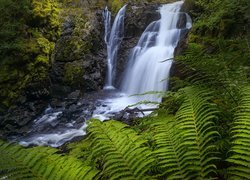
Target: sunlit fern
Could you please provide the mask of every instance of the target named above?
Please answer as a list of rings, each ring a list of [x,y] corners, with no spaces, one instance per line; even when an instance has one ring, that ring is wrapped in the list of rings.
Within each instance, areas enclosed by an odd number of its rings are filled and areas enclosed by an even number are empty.
[[[155,161],[150,150],[150,148],[145,145],[146,141],[140,138],[140,137],[133,129],[129,128],[124,124],[120,122],[116,121],[101,122],[98,120],[91,120],[93,121],[89,124],[88,131],[90,133],[90,137],[93,138],[92,144],[93,154],[94,159],[100,159],[98,160],[104,163],[101,167],[102,171],[102,176],[108,179],[147,179],[150,177],[147,173],[151,168],[153,162]]]
[[[40,147],[30,148],[26,149],[20,146],[16,145],[11,145],[0,140],[0,179],[18,179],[16,180],[25,179],[42,179],[46,180],[49,179],[53,180],[60,179],[81,179],[92,180],[98,173],[98,171],[91,167],[86,165],[82,162],[72,157],[67,156],[63,156],[59,154],[56,154],[57,150],[52,148]]]

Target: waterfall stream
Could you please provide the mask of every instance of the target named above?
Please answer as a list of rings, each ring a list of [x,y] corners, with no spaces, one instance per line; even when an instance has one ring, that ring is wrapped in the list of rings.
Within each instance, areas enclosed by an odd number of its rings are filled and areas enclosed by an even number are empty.
[[[179,1],[174,3],[163,5],[159,7],[160,19],[149,24],[141,36],[138,43],[131,51],[124,75],[120,90],[114,88],[113,84],[116,73],[115,70],[118,50],[123,37],[124,20],[126,5],[121,8],[117,15],[111,29],[111,14],[106,7],[103,13],[105,28],[105,35],[104,39],[107,46],[107,72],[106,83],[103,91],[92,94],[92,102],[87,102],[95,105],[95,110],[82,109],[81,114],[91,114],[83,120],[73,120],[69,119],[67,123],[63,123],[61,118],[65,111],[64,109],[53,109],[50,107],[45,111],[43,115],[35,120],[32,130],[24,137],[17,139],[22,145],[27,146],[32,144],[41,145],[48,145],[56,147],[60,146],[66,142],[71,140],[75,137],[85,135],[86,120],[92,117],[103,120],[112,118],[118,112],[131,105],[136,104],[136,107],[143,108],[149,108],[158,106],[154,104],[150,105],[147,103],[137,103],[145,101],[160,102],[161,98],[157,94],[146,93],[152,91],[166,91],[167,89],[170,70],[174,55],[175,49],[179,41],[183,31],[188,31],[191,27],[191,19],[187,14],[179,12],[184,1]],[[187,18],[182,26],[178,25],[179,21],[179,17],[184,14]],[[78,102],[80,109],[85,106],[81,106],[83,104],[80,99]],[[103,94],[101,98],[95,97],[99,94]],[[134,95],[136,94],[144,94],[142,95]],[[47,130],[49,126],[51,130]]]
[[[174,51],[180,38],[180,34],[181,30],[177,28],[177,24],[179,17],[179,11],[183,2],[172,3],[174,4],[163,5],[159,10],[161,17],[158,21],[152,22],[143,33],[137,45],[132,51],[127,68],[125,76],[123,82],[122,86],[122,90],[129,95],[140,94],[151,91],[164,91],[167,89],[168,79],[169,74],[173,56],[174,56]],[[146,95],[144,96],[139,96],[138,99],[139,100],[155,101],[160,102],[161,98],[157,97],[157,95]]]
[[[107,6],[105,9],[103,13],[104,22],[105,28],[105,35],[104,39],[107,47],[107,73],[106,78],[105,89],[114,89],[113,82],[114,84],[114,79],[116,75],[116,66],[117,56],[118,50],[123,38],[124,28],[124,18],[126,9],[126,5],[124,5],[119,11],[116,16],[111,29],[111,14],[110,10],[109,12]]]
[[[161,98],[157,92],[164,93],[167,89],[170,71],[173,60],[175,49],[180,39],[182,32],[191,29],[191,18],[185,13],[179,11],[184,1],[179,1],[174,3],[163,5],[159,7],[160,19],[149,24],[141,36],[138,43],[131,51],[128,63],[124,75],[121,87],[120,88],[120,92],[116,92],[116,98],[101,100],[107,106],[96,109],[93,117],[103,120],[111,118],[113,114],[129,106],[134,105],[139,108],[143,109],[148,108],[153,108],[157,107],[157,103],[161,102]],[[181,15],[185,15],[186,21],[184,25],[179,25],[179,18]]]

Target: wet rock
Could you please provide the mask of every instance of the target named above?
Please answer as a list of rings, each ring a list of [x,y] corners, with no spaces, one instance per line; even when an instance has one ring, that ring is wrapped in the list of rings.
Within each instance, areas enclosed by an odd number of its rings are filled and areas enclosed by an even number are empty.
[[[24,118],[23,118],[17,121],[17,123],[20,127],[24,127],[23,126],[28,124],[32,119],[28,117]],[[25,113],[27,113],[26,111]],[[27,115],[26,114],[26,116],[27,116]]]
[[[67,98],[70,99],[79,99],[81,95],[81,91],[79,90],[77,90],[69,94]]]
[[[28,106],[31,111],[35,111],[36,109],[34,105],[34,102],[30,102],[29,104],[28,102]]]
[[[0,136],[6,136],[4,137],[11,135],[19,135],[27,133],[29,128],[31,127],[33,120],[43,112],[47,105],[47,101],[36,100],[38,101],[27,102],[20,106],[16,106],[9,109],[5,114],[0,117]]]
[[[27,101],[27,97],[23,95],[22,95],[18,98],[17,103],[18,104],[23,104]]]
[[[66,102],[55,98],[53,98],[50,103],[51,107],[54,108],[62,108],[66,106]]]
[[[115,113],[113,117],[112,118],[116,120],[121,121],[129,125],[133,125],[133,121],[142,115],[144,115],[144,113],[137,108],[132,108],[134,109],[129,108],[125,108],[125,109],[119,112]]]

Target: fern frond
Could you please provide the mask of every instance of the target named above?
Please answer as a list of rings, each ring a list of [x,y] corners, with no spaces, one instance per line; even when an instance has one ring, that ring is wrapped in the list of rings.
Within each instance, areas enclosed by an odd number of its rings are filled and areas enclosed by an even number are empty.
[[[214,163],[218,155],[215,149],[214,143],[216,138],[220,135],[215,129],[214,121],[216,118],[216,114],[217,112],[213,104],[209,103],[210,96],[208,92],[196,87],[188,87],[183,89],[184,102],[178,111],[176,115],[176,127],[179,131],[179,135],[182,139],[178,149],[185,149],[185,151],[180,154],[182,159],[181,163],[185,172],[185,179],[189,179],[193,178],[197,179],[205,179],[210,178],[214,176],[216,172],[216,167]]]
[[[154,128],[153,131],[155,131],[154,139],[156,143],[156,150],[154,151],[154,155],[156,156],[158,160],[158,164],[157,165],[163,172],[161,176],[166,177],[168,178],[166,179],[184,179],[185,175],[183,170],[185,169],[182,165],[182,161],[181,156],[185,151],[185,149],[179,146],[181,143],[181,138],[179,135],[174,123],[174,117],[166,117],[161,119],[161,121],[157,121],[153,123]]]
[[[233,123],[233,127],[231,128],[232,138],[233,142],[232,143],[233,145],[231,149],[231,155],[228,159],[227,161],[231,163],[232,165],[228,170],[230,175],[230,179],[250,179],[250,85],[249,87],[243,88],[241,102],[238,110],[236,114],[235,120]]]
[[[217,113],[215,105],[209,102],[211,98],[208,92],[196,87],[189,87],[182,89],[179,93],[181,94],[179,98],[182,99],[182,103],[175,116],[164,116],[157,120],[153,119],[150,126],[150,131],[154,132],[153,138],[156,145],[154,153],[157,159],[157,165],[160,169],[161,175],[162,178],[171,179],[207,179],[215,177],[216,171],[216,167],[215,163],[218,159],[218,153],[215,147],[215,143],[216,139],[219,135],[215,127],[214,121],[217,117]]]
[[[29,148],[27,149],[17,145],[11,145],[0,140],[0,150],[1,154],[0,163],[0,179],[49,179],[53,180],[58,179],[87,179],[92,180],[98,173],[98,171],[89,166],[87,166],[80,161],[76,159],[69,156],[63,156],[59,154],[56,154],[57,150],[52,148],[40,147]]]
[[[102,172],[104,177],[110,179],[146,179],[149,177],[147,174],[151,167],[153,162],[155,161],[149,148],[145,146],[146,141],[140,138],[134,130],[126,127],[128,126],[118,121],[113,121],[101,122],[98,120],[92,120],[88,127],[89,136],[93,139],[92,143],[93,151],[93,155],[94,159],[100,159],[104,163],[102,167]]]

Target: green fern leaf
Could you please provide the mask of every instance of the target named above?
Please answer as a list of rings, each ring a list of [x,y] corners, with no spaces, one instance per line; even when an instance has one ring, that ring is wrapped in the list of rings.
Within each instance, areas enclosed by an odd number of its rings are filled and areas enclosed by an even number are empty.
[[[208,179],[215,176],[216,170],[215,162],[219,159],[214,143],[219,134],[215,129],[215,125],[213,121],[217,118],[216,115],[217,112],[213,104],[209,103],[210,97],[208,92],[194,87],[187,87],[180,91],[182,95],[183,103],[177,112],[175,117],[167,117],[161,118],[161,120],[153,123],[155,133],[154,137],[156,144],[156,149],[154,153],[158,160],[158,165],[163,173],[162,172],[162,177],[169,179]]]
[[[59,154],[56,154],[57,150],[52,148],[41,147],[37,147],[25,149],[20,146],[15,145],[11,145],[0,140],[0,149],[1,153],[0,164],[0,179],[49,179],[53,180],[58,179],[87,179],[92,180],[99,172],[91,167],[87,166],[80,161],[72,157],[68,156],[63,156]]]
[[[235,120],[233,123],[233,127],[231,128],[232,138],[232,143],[233,145],[230,152],[231,156],[226,160],[232,164],[228,169],[230,175],[230,179],[250,179],[250,87],[244,87],[243,90],[241,104],[236,114]]]
[[[110,179],[146,179],[150,176],[146,173],[148,173],[152,166],[155,161],[149,148],[150,147],[145,146],[145,140],[141,139],[139,135],[132,129],[127,127],[127,125],[117,121],[113,121],[101,122],[98,120],[92,120],[87,129],[89,133],[89,136],[93,139],[92,143],[93,151],[93,159],[100,159],[104,163],[102,167],[102,177]]]

